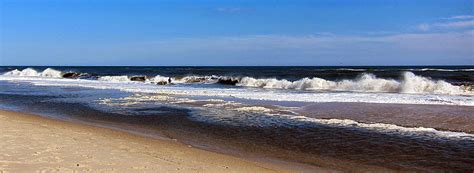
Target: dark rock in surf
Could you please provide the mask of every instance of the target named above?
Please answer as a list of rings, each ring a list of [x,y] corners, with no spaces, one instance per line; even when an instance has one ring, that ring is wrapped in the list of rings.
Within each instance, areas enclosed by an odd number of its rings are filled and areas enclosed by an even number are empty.
[[[79,73],[69,72],[62,75],[63,78],[70,78],[75,79],[80,77],[82,75]]]
[[[145,76],[134,76],[129,78],[131,79],[129,80],[134,81],[139,81],[143,82],[147,79],[146,78]]]
[[[217,83],[227,85],[236,85],[239,81],[238,79],[232,78],[220,78]]]

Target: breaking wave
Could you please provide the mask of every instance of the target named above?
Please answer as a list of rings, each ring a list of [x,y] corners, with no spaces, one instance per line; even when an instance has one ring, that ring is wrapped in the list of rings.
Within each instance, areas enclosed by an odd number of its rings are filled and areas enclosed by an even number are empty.
[[[131,81],[128,76],[101,76],[103,77],[99,77],[98,80],[101,81],[119,82],[127,82]]]
[[[402,81],[378,78],[372,74],[364,74],[357,78],[358,79],[351,80],[331,81],[316,77],[312,78],[305,78],[295,81],[272,79],[257,79],[249,77],[243,77],[237,84],[237,86],[285,89],[308,90],[324,90],[347,91],[372,92],[389,92],[412,93],[448,94],[455,95],[469,95],[473,94],[471,86],[456,86],[442,80],[434,80],[424,77],[416,75],[410,72],[404,72]]]
[[[23,70],[20,70],[22,71],[16,69],[5,73],[2,75],[9,76],[16,76],[35,77],[46,77],[57,78],[61,78],[62,76],[62,72],[57,70],[51,69],[53,68],[48,68],[41,72],[37,72],[37,71],[31,68],[27,68]]]
[[[171,79],[172,78],[168,77],[158,75],[148,80],[150,82],[160,84],[168,84],[168,83]]]
[[[177,83],[217,83],[220,77],[221,76],[210,75],[212,76],[202,76],[190,75],[192,76],[187,76],[180,78],[173,78],[173,80]]]
[[[418,76],[411,72],[404,72],[400,80],[379,78],[374,75],[369,73],[365,73],[354,79],[348,79],[337,81],[332,81],[317,77],[300,79],[295,81],[290,81],[285,79],[265,78],[242,77],[222,76],[211,75],[209,76],[199,76],[193,75],[177,77],[170,77],[157,75],[153,77],[143,76],[100,76],[94,79],[101,81],[118,82],[143,82],[163,85],[172,84],[191,84],[195,83],[208,84],[217,84],[232,85],[244,87],[269,88],[274,89],[308,90],[309,91],[340,91],[363,92],[376,92],[399,93],[426,94],[466,95],[474,95],[473,88],[471,85],[454,85],[442,80],[435,80],[422,76]],[[56,78],[80,78],[81,73],[66,73],[50,68],[48,68],[41,72],[39,72],[31,68],[27,68],[20,71],[16,69],[2,74],[5,76],[35,77]]]

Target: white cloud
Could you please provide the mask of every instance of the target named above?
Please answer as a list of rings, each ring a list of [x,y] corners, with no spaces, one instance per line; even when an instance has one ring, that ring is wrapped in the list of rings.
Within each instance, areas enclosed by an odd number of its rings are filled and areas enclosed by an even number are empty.
[[[458,29],[474,27],[474,16],[470,15],[460,15],[456,16],[453,16],[444,18],[440,18],[437,22],[429,23],[423,23],[416,26],[417,29],[421,31],[437,30],[444,29]]]
[[[438,26],[448,28],[456,28],[473,27],[474,25],[474,20],[469,20],[467,21],[463,21],[451,22],[443,23],[439,23],[433,24],[436,26]]]
[[[72,60],[79,60],[97,65],[116,63],[112,65],[342,65],[380,65],[425,65],[429,64],[440,65],[453,65],[457,64],[474,65],[474,30],[437,33],[415,33],[391,34],[379,36],[325,34],[300,36],[278,35],[260,35],[217,37],[185,38],[160,40],[147,42],[98,44],[68,43],[59,43],[36,45],[27,48],[22,44],[16,47],[5,47],[5,57],[31,57],[34,51],[34,56],[45,57],[50,57],[58,59],[58,63],[68,64]],[[16,58],[5,58],[12,61]]]
[[[315,65],[320,64],[329,65],[341,62],[345,65],[408,64],[473,64],[474,52],[474,31],[466,32],[396,34],[381,36],[337,35],[315,35],[301,36],[267,35],[242,36],[228,37],[188,38],[165,40],[154,42],[141,43],[134,45],[119,46],[127,49],[110,50],[117,56],[144,57],[156,57],[142,62],[149,62],[154,60],[158,57],[173,57],[176,61],[196,65],[204,65],[198,63],[212,63],[220,65],[280,65],[284,64],[291,65]]]
[[[444,19],[455,19],[453,20],[460,19],[474,19],[474,16],[472,15],[457,15],[459,16],[454,16],[446,18]]]

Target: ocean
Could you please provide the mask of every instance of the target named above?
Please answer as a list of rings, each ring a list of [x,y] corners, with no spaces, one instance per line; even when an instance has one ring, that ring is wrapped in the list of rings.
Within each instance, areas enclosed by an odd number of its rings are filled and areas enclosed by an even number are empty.
[[[36,114],[53,118],[91,124],[158,138],[174,140],[208,150],[259,160],[281,160],[286,162],[321,166],[346,171],[354,170],[373,171],[388,169],[403,171],[449,171],[468,172],[473,170],[474,156],[474,66],[452,66],[326,67],[133,67],[73,67],[69,66],[35,67],[3,66],[0,70],[0,108]]]

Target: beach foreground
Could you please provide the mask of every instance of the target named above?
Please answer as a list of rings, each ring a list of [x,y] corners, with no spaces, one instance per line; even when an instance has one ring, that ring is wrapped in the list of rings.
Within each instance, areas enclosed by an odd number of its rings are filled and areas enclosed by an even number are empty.
[[[112,130],[39,117],[34,115],[0,110],[0,124],[2,128],[0,138],[0,172],[27,172],[40,171],[67,172],[71,171],[88,172],[128,172],[132,171],[169,172],[290,172],[291,168],[277,164],[261,163],[193,148],[177,142],[146,138]]]

